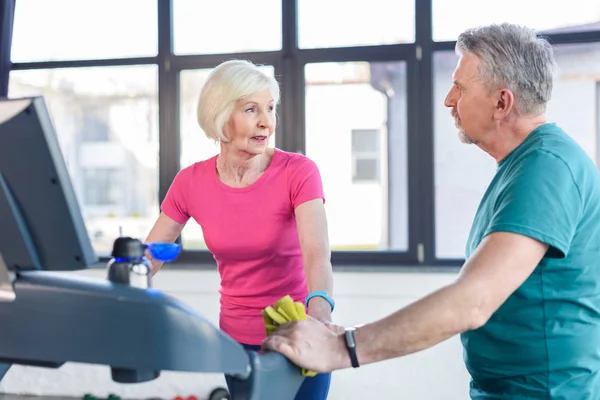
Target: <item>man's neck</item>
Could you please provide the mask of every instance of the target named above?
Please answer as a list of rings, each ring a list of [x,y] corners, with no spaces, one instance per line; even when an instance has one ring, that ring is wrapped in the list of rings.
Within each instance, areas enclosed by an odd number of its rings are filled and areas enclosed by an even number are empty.
[[[489,140],[484,143],[478,143],[479,147],[491,156],[499,163],[511,153],[515,149],[536,129],[547,122],[545,115],[541,115],[532,117],[520,117],[511,122],[505,123],[499,126],[498,130],[490,135]]]

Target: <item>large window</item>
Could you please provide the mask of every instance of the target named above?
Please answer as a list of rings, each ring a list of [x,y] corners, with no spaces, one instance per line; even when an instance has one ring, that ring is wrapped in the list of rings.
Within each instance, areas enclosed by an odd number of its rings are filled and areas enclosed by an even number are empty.
[[[173,4],[174,18],[174,49],[176,54],[205,54],[279,50],[282,45],[281,22],[281,0],[242,1],[238,0],[219,1],[209,0],[174,0]]]
[[[130,57],[153,56],[157,55],[157,0],[17,0],[15,8],[15,13],[12,52],[11,59],[16,62],[99,59]]]
[[[148,233],[158,214],[158,137],[157,72],[154,66],[48,69],[11,72],[10,78],[9,97],[44,96],[56,129],[61,147],[85,220],[95,250],[100,254],[108,254],[112,248],[112,242],[120,233],[143,238]]]
[[[483,193],[494,175],[496,164],[492,158],[476,146],[463,144],[459,141],[454,123],[449,111],[444,106],[444,99],[452,83],[452,73],[458,60],[454,52],[436,52],[434,59],[434,96],[435,190],[436,255],[440,258],[462,258],[470,226]],[[598,134],[597,125],[599,108],[597,90],[600,79],[600,43],[560,45],[555,46],[555,55],[559,68],[559,74],[555,82],[552,99],[549,104],[546,113],[549,120],[555,122],[577,141],[592,159],[598,164]]]
[[[554,46],[560,70],[547,115],[573,136],[600,167],[600,2],[581,0],[553,4],[539,0],[525,1],[507,0],[500,6],[474,0],[373,0],[366,2],[299,0],[214,1],[202,0],[18,0],[15,11],[9,96],[45,96],[93,245],[101,257],[107,255],[118,232],[144,239],[159,213],[161,202],[179,170],[218,154],[221,146],[205,136],[197,124],[198,95],[211,69],[227,59],[250,60],[278,79],[282,90],[276,132],[269,144],[286,151],[303,153],[317,163],[323,180],[333,265],[459,265],[475,211],[496,170],[494,160],[476,146],[461,144],[448,109],[443,104],[457,61],[453,43],[464,29],[495,22],[511,22],[527,25],[546,35]],[[199,224],[191,219],[180,236],[186,262],[211,262]],[[9,60],[0,60],[0,68]]]
[[[442,41],[456,40],[459,34],[463,31],[474,26],[506,22],[515,23],[525,25],[537,30],[552,33],[596,31],[600,29],[600,2],[585,0],[577,0],[550,2],[542,0],[507,0],[492,5],[488,2],[477,0],[432,0],[433,28],[433,40]]]
[[[406,70],[404,62],[379,63],[353,62],[349,63],[322,63],[308,64],[305,69],[306,89],[306,154],[316,162],[320,169],[324,185],[330,238],[332,249],[345,250],[406,250],[408,244],[407,170],[406,134],[407,130],[406,109]],[[387,147],[390,140],[393,147]]]
[[[415,37],[414,0],[372,0],[368,2],[359,2],[353,3],[342,0],[298,0],[299,48],[316,48],[392,44],[413,42]]]

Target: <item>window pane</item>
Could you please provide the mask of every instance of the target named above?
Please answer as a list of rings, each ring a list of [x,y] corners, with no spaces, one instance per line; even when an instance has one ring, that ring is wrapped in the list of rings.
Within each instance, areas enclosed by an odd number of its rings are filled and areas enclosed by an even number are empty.
[[[361,158],[357,157],[354,159],[354,163],[353,183],[364,182],[374,182],[379,183],[379,166],[380,162],[379,158]]]
[[[543,32],[554,33],[588,30],[600,30],[600,2],[585,0],[573,0],[566,2],[550,2],[542,0],[506,0],[502,3],[502,7],[495,7],[491,13],[489,3],[477,0],[459,0],[455,1],[439,0],[433,0],[432,6],[433,20],[433,40],[438,41],[454,41],[462,31],[475,26],[506,22],[521,24]],[[453,18],[448,16],[460,14],[461,18]]]
[[[219,153],[219,145],[207,137],[200,128],[197,121],[197,104],[200,91],[208,75],[213,69],[200,69],[196,70],[185,70],[180,73],[180,125],[181,129],[180,168],[184,168],[196,162],[208,159]],[[188,250],[207,250],[200,226],[191,219],[182,230],[182,244]],[[271,66],[261,66],[260,68],[266,73],[273,76],[275,69]],[[276,143],[276,133],[269,139],[269,146],[274,147]]]
[[[48,106],[94,249],[101,255],[108,255],[121,227],[123,234],[144,240],[158,215],[158,130],[157,69],[152,66],[117,67],[12,71],[10,75],[9,96],[13,97],[43,95]]]
[[[380,151],[379,146],[380,131],[376,130],[352,130],[352,145],[353,153],[358,154],[374,152],[377,153]]]
[[[155,56],[157,52],[157,0],[101,0],[85,0],[17,0],[16,5],[11,57],[13,62],[47,61],[93,59],[124,58],[146,56]]]
[[[318,164],[322,176],[326,199],[326,207],[332,250],[408,250],[407,160],[406,70],[404,62],[377,63],[350,62],[309,64],[305,67],[306,89],[306,155]],[[356,131],[369,131],[377,136],[376,152],[371,152],[373,145],[369,145],[367,153],[358,154],[353,151],[353,136]]]
[[[441,258],[465,258],[464,250],[470,227],[480,200],[495,172],[495,163],[493,159],[474,145],[465,145],[460,142],[449,110],[442,103],[452,83],[451,75],[459,58],[452,52],[440,52],[435,55],[434,79],[435,151],[436,257]],[[560,72],[554,86],[552,99],[547,108],[548,119],[562,126],[583,148],[598,166],[598,139],[600,135],[600,103],[598,87],[600,72],[600,42],[591,44],[563,45],[555,46],[555,54]]]
[[[415,15],[414,6],[415,0],[372,0],[366,3],[357,2],[349,5],[348,1],[338,0],[321,1],[317,0],[298,0],[298,23],[299,27],[298,40],[300,48],[318,48],[392,44],[414,42],[414,23]]]
[[[173,0],[174,50],[176,54],[215,54],[235,52],[266,51],[280,50],[282,46],[281,17],[281,0],[242,1],[238,0],[221,1],[191,0]]]
[[[93,206],[115,206],[122,202],[122,196],[121,196],[123,184],[121,181],[121,171],[116,168],[92,168],[82,170],[83,178],[83,182],[85,182],[84,193],[84,203]]]

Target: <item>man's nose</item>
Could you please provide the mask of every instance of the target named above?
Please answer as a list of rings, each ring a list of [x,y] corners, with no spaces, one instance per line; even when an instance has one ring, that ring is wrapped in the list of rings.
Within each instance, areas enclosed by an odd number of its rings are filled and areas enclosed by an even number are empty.
[[[444,105],[447,107],[452,107],[455,105],[454,92],[454,88],[451,88],[446,97],[444,101]]]

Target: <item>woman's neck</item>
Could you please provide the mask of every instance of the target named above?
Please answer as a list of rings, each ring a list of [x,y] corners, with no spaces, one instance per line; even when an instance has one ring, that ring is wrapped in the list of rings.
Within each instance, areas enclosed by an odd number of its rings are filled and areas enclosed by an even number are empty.
[[[224,182],[230,182],[239,184],[246,182],[253,182],[265,171],[271,158],[268,151],[261,154],[251,154],[241,151],[235,151],[229,150],[226,146],[222,146],[221,151],[216,161],[217,172],[220,178]]]

